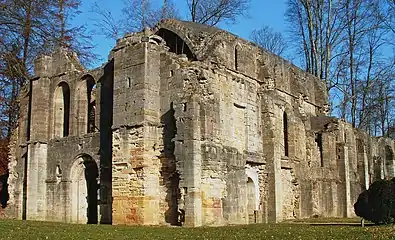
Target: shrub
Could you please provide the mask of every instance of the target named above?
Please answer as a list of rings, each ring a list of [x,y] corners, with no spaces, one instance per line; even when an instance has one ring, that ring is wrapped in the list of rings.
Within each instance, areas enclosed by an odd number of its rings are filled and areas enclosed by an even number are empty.
[[[373,222],[377,224],[384,224],[393,223],[395,218],[395,177],[391,180],[379,180],[375,182],[366,190],[360,194],[357,201],[354,205],[354,210],[357,216],[361,217],[369,221]]]

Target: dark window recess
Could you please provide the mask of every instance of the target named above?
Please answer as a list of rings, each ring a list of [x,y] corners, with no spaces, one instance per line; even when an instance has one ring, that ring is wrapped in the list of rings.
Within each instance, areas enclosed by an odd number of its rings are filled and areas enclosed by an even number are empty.
[[[183,103],[183,111],[186,112],[187,110],[187,103]]]
[[[283,130],[284,146],[284,156],[288,157],[289,155],[288,137],[288,119],[287,114],[285,111],[283,114]]]
[[[236,45],[234,52],[234,61],[235,67],[234,65],[235,70],[238,70],[238,66],[239,68],[238,63],[238,50]]]
[[[240,104],[236,103],[234,103],[234,105],[236,108],[245,109],[246,107]]]
[[[93,101],[89,104],[88,113],[89,111],[88,122],[88,133],[95,132],[95,117],[96,111],[95,107],[96,103],[97,102]]]
[[[88,106],[87,127],[88,133],[90,133],[95,132],[96,128],[95,124],[96,104],[95,98],[96,96],[95,91],[96,93],[96,84],[93,78],[88,78],[86,84],[87,82],[87,86]]]
[[[64,108],[63,123],[64,123],[63,130],[63,136],[65,137],[69,135],[69,124],[70,106],[70,90],[68,85],[67,84],[63,84],[65,85],[62,85],[63,91],[64,104]]]
[[[322,137],[322,133],[317,133],[315,136],[315,141],[318,147],[320,156],[320,166],[322,167],[324,166],[323,159],[323,148]]]

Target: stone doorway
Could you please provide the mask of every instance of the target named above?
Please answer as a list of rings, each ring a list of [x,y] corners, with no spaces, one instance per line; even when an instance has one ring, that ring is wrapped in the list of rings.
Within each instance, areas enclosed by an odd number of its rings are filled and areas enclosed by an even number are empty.
[[[248,201],[247,208],[249,220],[249,223],[254,223],[256,222],[255,217],[256,204],[256,200],[255,185],[252,179],[248,177],[247,184],[247,203]]]
[[[248,223],[257,223],[261,222],[260,216],[262,216],[258,213],[260,212],[260,199],[259,182],[258,173],[257,169],[253,167],[247,166],[246,171],[247,178],[246,185],[246,199],[247,201],[246,208],[248,216]]]
[[[75,223],[86,224],[84,223],[93,224],[98,224],[98,191],[99,187],[98,182],[98,168],[96,163],[92,157],[88,155],[82,155],[77,158],[73,165],[71,169],[71,192],[70,196],[71,200],[71,222]]]

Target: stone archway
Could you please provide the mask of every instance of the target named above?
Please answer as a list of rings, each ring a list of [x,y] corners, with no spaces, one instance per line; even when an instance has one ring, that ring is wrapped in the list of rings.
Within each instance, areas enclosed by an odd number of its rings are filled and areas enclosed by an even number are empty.
[[[255,185],[252,179],[248,177],[247,184],[247,203],[248,201],[247,208],[248,214],[250,215],[254,214],[254,212],[256,209],[256,200]]]
[[[72,166],[70,175],[71,179],[71,190],[70,194],[71,204],[71,222],[75,223],[79,223],[98,224],[98,195],[97,191],[99,187],[97,182],[98,176],[98,168],[96,163],[92,157],[88,155],[80,155],[75,161]]]
[[[247,182],[246,186],[247,204],[248,222],[251,223],[257,223],[258,219],[257,218],[257,213],[259,210],[259,206],[260,198],[258,174],[257,170],[249,167],[247,169],[246,167]]]

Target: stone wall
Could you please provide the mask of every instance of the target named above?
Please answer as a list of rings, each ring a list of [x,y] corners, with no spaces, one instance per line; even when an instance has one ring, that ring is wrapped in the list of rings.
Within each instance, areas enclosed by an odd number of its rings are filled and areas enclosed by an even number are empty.
[[[324,82],[306,73],[282,59],[248,42],[222,30],[194,23],[166,19],[155,28],[127,35],[118,41],[105,65],[93,70],[84,70],[75,55],[62,49],[52,55],[39,58],[36,62],[36,76],[20,97],[21,116],[10,163],[10,180],[13,197],[9,209],[10,215],[25,219],[72,222],[127,224],[200,226],[282,221],[286,219],[303,218],[315,216],[338,217],[350,217],[354,215],[352,206],[361,191],[376,179],[393,177],[395,173],[394,142],[389,139],[370,137],[341,120],[327,117],[328,101]]]

